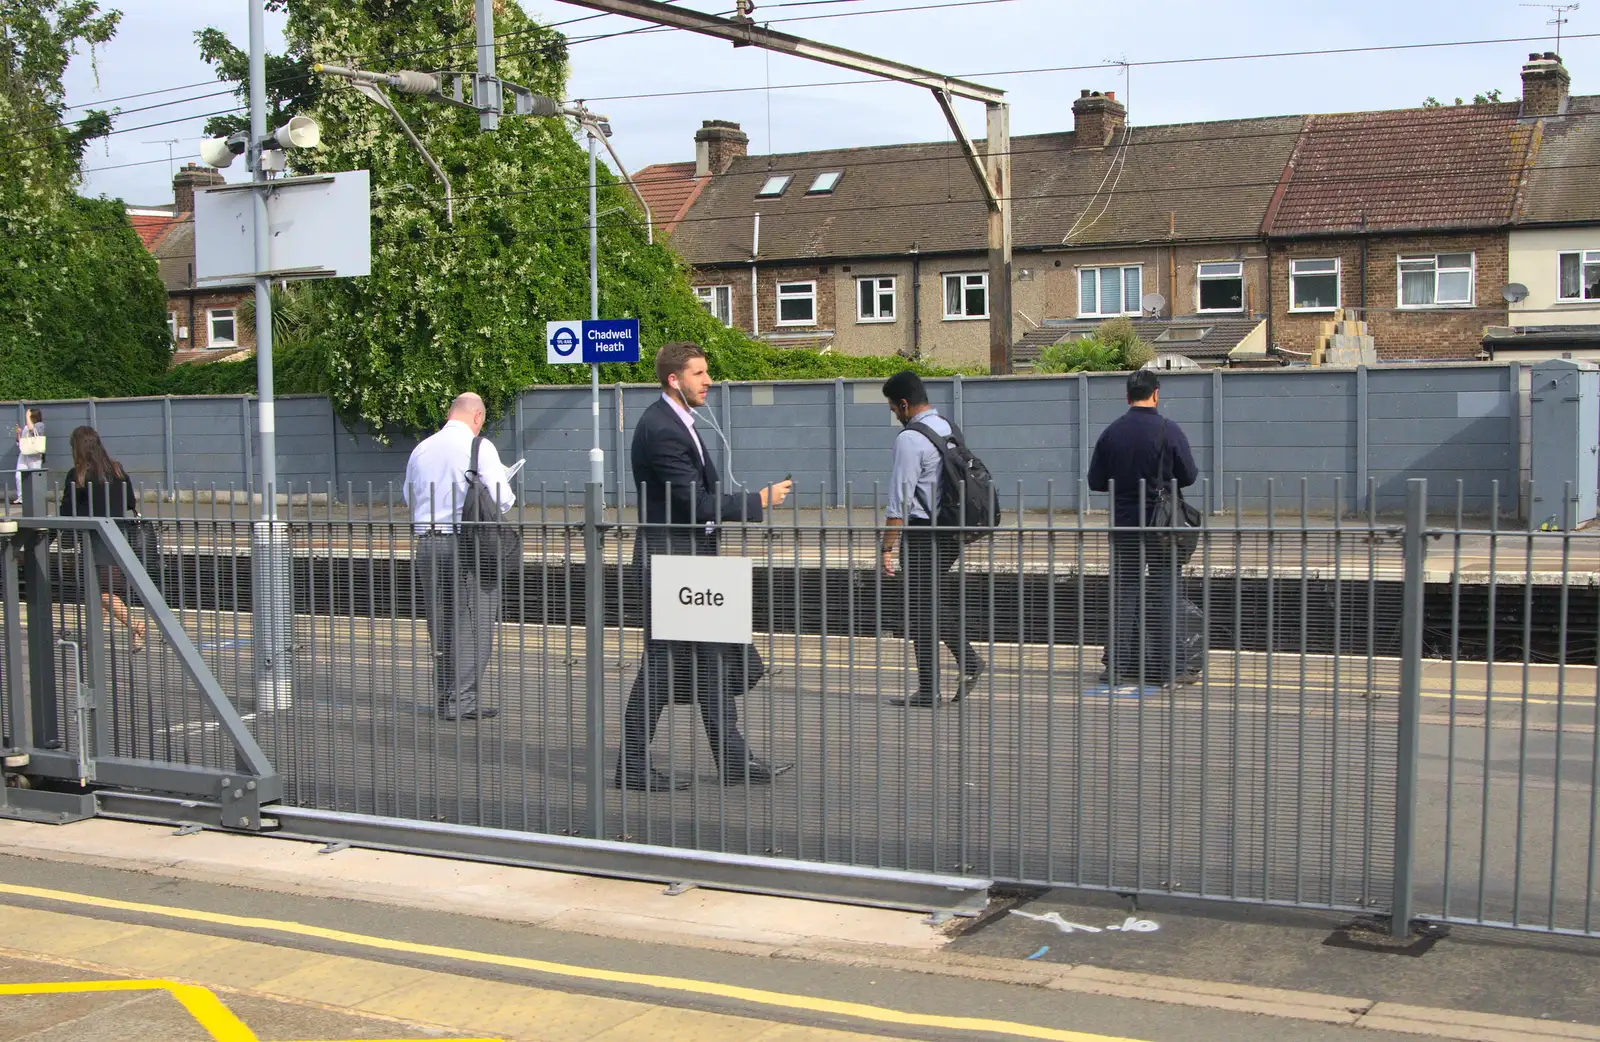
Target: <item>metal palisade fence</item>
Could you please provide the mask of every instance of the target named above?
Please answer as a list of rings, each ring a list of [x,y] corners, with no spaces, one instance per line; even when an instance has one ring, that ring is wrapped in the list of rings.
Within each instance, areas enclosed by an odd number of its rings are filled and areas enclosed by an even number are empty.
[[[538,488],[508,518],[521,532],[521,561],[492,584],[487,667],[473,694],[493,719],[444,712],[434,677],[483,634],[463,621],[449,650],[429,631],[430,580],[410,514],[374,496],[290,501],[284,514],[291,567],[289,691],[264,695],[254,647],[250,506],[202,491],[148,504],[155,536],[129,542],[178,629],[150,627],[137,653],[129,630],[85,595],[111,583],[53,517],[25,518],[17,538],[60,536],[31,559],[48,571],[6,604],[6,702],[24,701],[20,660],[50,656],[55,670],[42,704],[35,680],[31,734],[7,734],[9,746],[59,739],[58,764],[81,762],[84,671],[55,641],[103,643],[89,700],[104,722],[97,754],[172,769],[231,770],[239,744],[183,663],[190,644],[282,782],[281,808],[395,833],[468,836],[535,834],[818,864],[1296,906],[1582,934],[1597,933],[1597,648],[1600,644],[1600,536],[1510,529],[1475,521],[1465,487],[1410,485],[1404,517],[1350,516],[1342,481],[1267,486],[1267,510],[1249,511],[1243,487],[1192,489],[1195,501],[1216,503],[1186,563],[1167,551],[1168,530],[1113,534],[1103,516],[1064,511],[1080,492],[1006,490],[1004,527],[956,549],[948,571],[881,568],[882,506],[876,489],[845,488],[840,507],[783,506],[758,523],[721,524],[720,555],[751,560],[754,642],[765,676],[733,701],[751,750],[786,771],[764,785],[723,778],[697,702],[728,676],[685,644],[648,761],[667,780],[657,790],[617,787],[628,701],[641,663],[646,597],[634,546],[646,529],[632,508],[580,507],[569,489]],[[940,650],[935,707],[892,705],[918,688],[917,636],[971,642],[985,668],[969,681],[949,650]],[[40,583],[50,585],[49,620],[26,613]]]

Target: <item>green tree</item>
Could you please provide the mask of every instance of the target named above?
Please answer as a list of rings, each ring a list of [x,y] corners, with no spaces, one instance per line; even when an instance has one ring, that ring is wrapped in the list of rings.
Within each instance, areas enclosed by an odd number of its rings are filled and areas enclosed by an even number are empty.
[[[1141,368],[1155,357],[1153,349],[1139,337],[1131,320],[1123,317],[1103,322],[1090,336],[1056,343],[1045,348],[1035,366],[1035,371],[1045,373],[1095,372],[1124,371]]]
[[[312,298],[317,314],[303,352],[345,418],[362,420],[378,433],[435,427],[452,396],[469,388],[482,394],[492,414],[529,384],[588,382],[587,367],[546,365],[545,322],[588,316],[587,156],[568,124],[559,120],[508,116],[496,132],[483,133],[474,111],[398,94],[393,103],[451,178],[456,200],[453,224],[446,217],[442,187],[387,114],[342,81],[307,75],[317,61],[377,69],[470,67],[473,60],[472,4],[467,0],[285,0],[287,54],[270,62],[272,105],[280,120],[292,114],[310,114],[322,124],[324,148],[292,157],[301,172],[369,169],[372,180],[372,275],[321,283]],[[601,313],[640,319],[645,356],[641,364],[602,366],[602,380],[652,380],[653,351],[667,340],[694,339],[707,348],[712,375],[721,379],[886,374],[906,365],[900,359],[851,359],[776,350],[721,326],[695,299],[680,261],[664,245],[648,243],[643,218],[625,187],[603,172],[599,200]],[[564,97],[568,63],[564,36],[526,16],[514,2],[496,4],[500,76],[552,97]],[[242,52],[213,29],[196,36],[220,78],[237,83],[245,68]]]
[[[1474,96],[1472,104],[1478,105],[1499,104],[1502,100],[1502,92],[1497,88],[1484,93],[1479,93]],[[1435,108],[1444,107],[1443,103],[1433,96],[1429,96],[1424,102],[1422,108]],[[1453,106],[1460,106],[1464,104],[1463,99],[1459,96],[1454,99]]]
[[[101,11],[93,0],[0,0],[0,255],[0,397],[55,397],[139,393],[156,383],[170,362],[171,346],[165,323],[165,295],[154,261],[128,223],[120,201],[83,199],[76,194],[86,147],[110,130],[113,114],[95,109],[66,123],[62,75],[79,48],[93,49],[113,39],[121,14]]]

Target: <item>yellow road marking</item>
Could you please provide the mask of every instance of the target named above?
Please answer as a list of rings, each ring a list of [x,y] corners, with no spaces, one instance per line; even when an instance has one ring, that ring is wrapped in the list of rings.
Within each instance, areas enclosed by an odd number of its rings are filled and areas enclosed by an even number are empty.
[[[200,986],[156,979],[141,980],[123,980],[13,984],[0,984],[0,995],[37,995],[100,992],[135,991],[168,991],[211,1036],[214,1042],[260,1042],[255,1033],[232,1013],[210,990]]]
[[[211,990],[201,986],[160,979],[131,979],[79,982],[53,982],[0,984],[0,996],[19,996],[128,991],[165,991],[171,994],[211,1036],[213,1042],[260,1042],[257,1035],[223,1004]],[[504,1042],[499,1039],[460,1039],[456,1042]],[[353,1042],[403,1042],[399,1040],[366,1039]]]
[[[595,968],[366,935],[300,923],[141,903],[0,882],[0,893],[63,903],[222,926],[265,931],[335,942],[369,949],[441,958],[462,962],[520,969],[558,977],[641,986],[658,990],[709,996],[786,1009],[843,1016],[880,1023],[969,1032],[983,1032],[1056,1042],[1139,1042],[1122,1036],[1109,1036],[986,1018],[924,1014],[864,1004],[686,978]],[[253,1033],[218,1037],[221,1042],[257,1042]]]

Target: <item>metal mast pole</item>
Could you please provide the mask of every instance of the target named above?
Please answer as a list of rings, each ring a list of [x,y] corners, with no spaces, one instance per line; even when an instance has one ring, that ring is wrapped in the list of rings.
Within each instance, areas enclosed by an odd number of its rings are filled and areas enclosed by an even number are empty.
[[[276,476],[270,279],[262,274],[270,269],[270,243],[265,189],[251,191],[254,211],[255,317],[261,475],[264,494],[262,520],[276,519],[275,489]],[[266,113],[264,27],[264,0],[249,0],[249,108],[251,177],[256,182],[266,181],[261,143],[266,135]]]
[[[587,128],[589,176],[588,191],[589,221],[589,263],[591,320],[600,319],[598,264],[597,185],[597,142],[595,129],[591,127]],[[603,485],[604,454],[601,447],[598,364],[591,366],[593,444],[590,454],[590,482]]]
[[[270,234],[263,144],[267,133],[266,116],[264,0],[249,0],[249,153],[252,181],[259,185],[251,191],[254,216],[254,280],[260,469],[262,493],[262,512],[252,531],[252,643],[256,668],[257,712],[289,709],[292,703],[291,649],[287,631],[292,608],[289,586],[289,549],[286,527],[278,521],[272,345],[272,303],[270,297]]]
[[[593,446],[590,452],[590,477],[585,489],[585,672],[587,735],[586,762],[589,832],[596,839],[605,837],[604,757],[605,750],[604,699],[604,567],[601,528],[604,512],[604,455],[600,445],[600,430],[598,364],[591,364]],[[591,319],[599,319],[596,130],[587,125],[588,139],[589,182],[588,188]]]

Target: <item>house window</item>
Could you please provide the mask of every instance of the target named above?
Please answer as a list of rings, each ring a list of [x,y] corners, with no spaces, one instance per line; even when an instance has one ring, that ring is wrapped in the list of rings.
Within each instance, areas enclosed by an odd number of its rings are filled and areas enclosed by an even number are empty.
[[[231,309],[213,309],[207,311],[209,336],[208,347],[237,347],[235,310]]]
[[[1600,251],[1573,252],[1559,253],[1559,279],[1558,300],[1564,302],[1600,299]]]
[[[167,325],[169,333],[169,338],[175,345],[177,340],[177,313],[174,311],[169,311],[167,315]]]
[[[695,294],[707,311],[725,325],[731,326],[733,322],[732,311],[732,286],[705,286],[695,287]]]
[[[858,322],[893,322],[896,316],[896,279],[892,277],[873,277],[857,279],[858,295]]]
[[[1080,298],[1079,317],[1106,317],[1140,313],[1142,296],[1142,266],[1079,268]]]
[[[781,174],[768,177],[757,194],[758,198],[778,197],[783,195],[792,180],[792,175]]]
[[[777,324],[781,326],[810,326],[816,324],[816,282],[799,282],[797,283],[779,283],[776,288],[777,298]]]
[[[825,171],[817,175],[805,194],[811,195],[831,194],[835,189],[842,176],[842,171]]]
[[[1341,298],[1340,275],[1340,263],[1338,259],[1291,260],[1290,287],[1290,312],[1319,312],[1334,311],[1339,307]]]
[[[1241,262],[1200,263],[1198,272],[1199,312],[1238,312],[1243,310],[1243,279]]]
[[[1473,300],[1475,254],[1457,253],[1422,256],[1401,256],[1398,261],[1399,271],[1399,307],[1408,308],[1471,305]]]
[[[979,319],[988,317],[988,273],[948,273],[944,275],[945,320]]]

